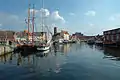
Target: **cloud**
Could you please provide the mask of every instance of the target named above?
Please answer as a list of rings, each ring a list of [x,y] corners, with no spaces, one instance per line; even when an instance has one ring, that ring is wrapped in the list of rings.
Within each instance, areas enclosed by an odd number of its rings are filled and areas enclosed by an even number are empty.
[[[19,30],[27,29],[27,26],[25,22],[25,19],[27,19],[27,14],[28,14],[26,11],[25,15],[22,15],[25,13],[23,12],[24,13],[21,15],[12,14],[4,12],[0,12],[0,27],[4,29]],[[59,11],[55,11],[51,12],[47,9],[40,8],[42,9],[35,9],[34,8],[35,12],[35,25],[37,28],[35,29],[40,28],[42,21],[42,19],[40,18],[44,17],[42,18],[46,20],[45,24],[49,26],[52,26],[53,24],[53,23],[57,25],[59,25],[65,23],[65,21],[64,17],[59,14]],[[31,14],[33,10],[33,9],[31,9],[30,10]],[[42,13],[42,17],[41,15]],[[31,15],[32,17],[32,14]]]
[[[109,18],[110,21],[120,20],[120,14],[115,14],[111,16]]]
[[[56,11],[51,11],[45,8],[40,8],[42,9],[34,9],[35,11],[35,21],[36,31],[40,31],[42,29],[40,29],[42,25],[46,25],[45,24],[52,27],[55,26],[59,26],[57,25],[61,26],[59,25],[64,25],[66,22],[63,16],[62,17],[57,9],[57,11],[55,10]],[[30,9],[31,14],[33,11],[33,9]],[[42,23],[44,20],[44,24]],[[43,30],[46,31],[46,30],[47,29]],[[26,13],[27,15],[27,10]],[[53,24],[54,24],[54,25],[53,26]]]
[[[57,27],[58,26],[54,23],[52,23],[52,26],[56,27],[55,26]]]
[[[35,11],[35,15],[38,17],[48,17],[50,15],[50,11],[47,9],[41,8],[40,10],[34,9],[30,9],[31,14],[34,10]]]
[[[89,23],[89,26],[93,27],[95,25],[93,23]]]
[[[30,12],[36,11],[34,12],[36,13],[40,11],[35,9],[30,9]]]
[[[42,17],[42,19],[46,19],[50,21],[49,22],[53,23],[57,22],[60,23],[62,23],[60,22],[65,23],[65,21],[64,17],[59,14],[59,11],[55,11],[51,12],[47,9],[41,8],[42,9],[38,10],[35,9],[37,19],[38,18],[40,18],[36,20],[40,20]],[[33,9],[29,10],[32,12],[33,12]]]
[[[68,13],[70,14],[68,15],[75,16],[75,13]]]
[[[41,17],[48,17],[50,15],[50,11],[47,9],[42,8],[41,7],[40,12]]]
[[[89,11],[84,14],[87,16],[95,16],[96,14],[96,12],[94,11]]]
[[[53,13],[52,11],[51,18],[52,19],[58,21],[63,21],[61,22],[65,23],[65,19],[61,16],[59,15],[59,11],[54,11]]]

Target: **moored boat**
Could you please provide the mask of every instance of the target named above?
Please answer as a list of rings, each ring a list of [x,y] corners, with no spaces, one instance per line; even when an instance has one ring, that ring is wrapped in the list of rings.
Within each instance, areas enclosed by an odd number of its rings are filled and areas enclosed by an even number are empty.
[[[95,41],[90,39],[90,40],[87,41],[87,44],[93,45],[94,43],[95,45]]]
[[[44,51],[49,50],[51,45],[49,44],[39,44],[37,47],[36,45],[37,51]]]
[[[97,40],[96,39],[95,44],[98,45],[102,46],[103,45],[103,41],[99,40]]]

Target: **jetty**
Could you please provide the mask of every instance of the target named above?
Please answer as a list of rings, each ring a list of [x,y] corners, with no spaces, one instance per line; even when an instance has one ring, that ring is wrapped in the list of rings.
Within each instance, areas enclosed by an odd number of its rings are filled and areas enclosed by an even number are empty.
[[[13,52],[14,48],[15,47],[7,46],[0,45],[0,56]]]

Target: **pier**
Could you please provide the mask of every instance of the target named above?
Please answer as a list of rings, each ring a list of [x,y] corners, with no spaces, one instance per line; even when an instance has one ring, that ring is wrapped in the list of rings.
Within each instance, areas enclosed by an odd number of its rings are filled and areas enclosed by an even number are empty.
[[[9,46],[0,46],[0,56],[4,55],[5,54],[11,53],[13,50],[13,48]]]

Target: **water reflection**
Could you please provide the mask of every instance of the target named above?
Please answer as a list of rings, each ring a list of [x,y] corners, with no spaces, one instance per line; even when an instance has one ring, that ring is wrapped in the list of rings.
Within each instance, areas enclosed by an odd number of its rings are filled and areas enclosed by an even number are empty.
[[[72,44],[63,44],[65,45],[61,44],[55,44],[57,45],[53,45],[54,54],[55,53],[59,52],[64,53],[68,53],[70,51]]]
[[[37,57],[41,57],[41,58],[49,56],[48,55],[49,52],[50,54],[50,50],[46,50],[48,51],[39,52],[35,53]]]
[[[101,46],[89,45],[89,46],[84,43],[79,43],[81,44],[71,44],[59,45],[55,45],[51,48],[52,49],[44,52],[30,53],[22,52],[18,53],[14,53],[6,54],[2,56],[0,56],[0,62],[1,62],[0,64],[8,64],[13,65],[24,68],[30,70],[30,72],[46,73],[52,72],[56,73],[60,73],[63,67],[61,66],[68,64],[68,55],[67,57],[66,55],[73,53],[71,52],[75,53],[73,55],[79,51],[78,53],[79,53],[82,48],[85,53],[83,54],[82,54],[83,55],[79,57],[84,61],[83,59],[86,59],[81,57],[83,56],[84,57],[87,55],[89,55],[89,51],[92,50],[91,52],[95,50],[94,49],[96,50],[96,55],[98,51],[101,54],[105,54],[104,55],[103,59],[109,59],[119,61],[120,59],[120,50],[118,49],[109,48]],[[87,59],[89,59],[93,56],[87,56],[86,60]],[[73,56],[74,57],[76,58],[77,57]],[[69,58],[73,58],[71,57],[69,57]],[[88,51],[85,50],[90,50]],[[77,54],[80,55],[81,55],[81,54]],[[100,55],[98,56],[101,57]],[[78,60],[79,62],[79,59]]]
[[[33,52],[29,53],[31,52],[27,53],[27,52],[14,53],[6,54],[2,56],[0,56],[0,61],[5,64],[9,64],[18,66],[30,69],[30,71],[39,71],[43,73],[48,72],[52,72],[59,73],[61,70],[62,69],[61,66],[64,65],[65,61],[66,61],[66,57],[63,55],[65,55],[69,52],[72,45],[68,44],[64,44],[66,45],[56,45],[52,47],[52,49],[47,51],[34,53],[35,52],[31,53]]]
[[[64,55],[65,58],[66,56],[69,52],[70,52],[74,51],[75,53],[75,49],[77,52],[77,50],[81,51],[79,50],[83,48],[80,47],[85,46],[87,46],[83,43],[79,43],[81,44],[72,44],[58,45],[54,45],[51,50],[45,51],[45,52],[29,53],[24,52],[16,53],[11,53],[0,56],[0,61],[5,64],[8,63],[12,64],[16,64],[16,65],[20,66],[25,64],[26,66],[28,63],[28,67],[30,65],[35,65],[32,63],[34,63],[38,64],[36,63],[41,61],[38,60],[44,59],[43,62],[41,62],[41,64],[44,63],[45,60],[49,60],[48,61],[52,60],[53,62],[50,62],[52,63],[54,62],[55,63],[63,62],[61,61],[65,59],[62,59]],[[92,49],[96,49],[98,51],[103,53],[104,55],[103,59],[107,59],[105,58],[118,61],[120,60],[120,49],[111,48],[100,46],[90,45],[88,46]],[[63,56],[61,57],[62,54]]]
[[[96,45],[90,45],[92,44],[88,45],[90,44],[87,45],[92,49],[94,49],[94,46]]]
[[[104,52],[104,46],[95,45],[95,49],[101,52]]]
[[[116,48],[107,47],[103,46],[99,46],[97,45],[96,44],[95,49],[103,53],[104,55],[103,59],[107,59],[119,61],[120,59],[120,49]]]
[[[6,71],[1,73],[5,77],[10,74],[11,74],[16,77],[20,76],[22,79],[24,74],[24,79],[29,80],[32,76],[34,80],[35,76],[36,77],[40,78],[38,80],[42,78],[40,77],[47,77],[52,80],[54,76],[59,78],[63,77],[64,78],[67,76],[68,77],[80,78],[74,80],[78,80],[84,77],[85,77],[85,80],[89,80],[88,74],[91,77],[102,77],[101,80],[104,80],[105,75],[109,76],[114,75],[116,78],[116,75],[120,76],[119,75],[118,72],[115,74],[111,74],[115,72],[113,71],[119,71],[119,62],[117,62],[114,64],[115,61],[108,60],[110,59],[118,61],[120,60],[120,53],[119,55],[120,50],[118,49],[109,48],[100,46],[91,45],[91,46],[84,43],[81,43],[77,44],[70,44],[60,45],[56,45],[51,48],[51,50],[43,52],[31,53],[22,52],[18,53],[14,53],[6,54],[2,56],[0,56],[0,65],[2,65],[0,68],[0,69]],[[6,68],[1,68],[5,66],[9,66]],[[0,80],[4,80],[6,79],[2,79]],[[10,65],[14,65],[15,66],[12,66]],[[111,72],[112,69],[113,72]],[[9,74],[6,73],[9,72]],[[100,74],[97,73],[100,72]],[[10,68],[8,67],[10,66]],[[16,68],[17,66],[17,70]],[[24,72],[25,70],[25,74]],[[43,78],[42,80],[44,80]],[[95,80],[97,80],[96,78]],[[17,73],[19,74],[16,74]],[[19,76],[16,76],[17,75]]]
[[[108,59],[119,61],[120,59],[120,49],[112,48],[104,47],[104,53],[105,57],[103,58],[110,58]]]

